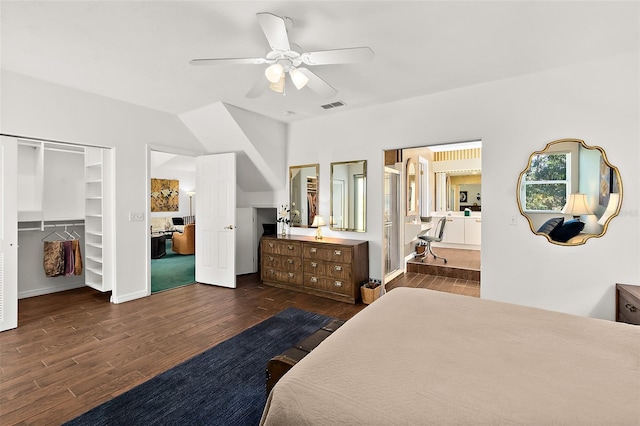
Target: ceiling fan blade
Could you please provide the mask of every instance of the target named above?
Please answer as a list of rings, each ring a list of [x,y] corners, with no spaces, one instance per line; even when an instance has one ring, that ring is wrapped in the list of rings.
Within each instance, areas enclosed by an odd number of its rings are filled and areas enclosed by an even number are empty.
[[[227,65],[246,64],[264,64],[268,63],[268,60],[264,58],[217,58],[215,59],[193,59],[188,63],[195,66]]]
[[[260,25],[272,50],[281,51],[289,51],[291,50],[286,28],[285,21],[282,17],[266,12],[256,14]]]
[[[260,96],[265,90],[268,84],[268,81],[266,81],[263,75],[260,75],[253,86],[245,96],[247,98],[256,98]]]
[[[337,90],[327,83],[314,73],[308,69],[299,67],[297,70],[305,75],[309,80],[305,86],[317,93],[319,95],[324,98],[329,98],[335,96],[338,92]]]
[[[349,48],[330,50],[319,51],[303,53],[301,56],[303,62],[308,65],[342,64],[347,63],[354,63],[363,62],[372,59],[375,54],[369,47],[356,47],[354,48]]]

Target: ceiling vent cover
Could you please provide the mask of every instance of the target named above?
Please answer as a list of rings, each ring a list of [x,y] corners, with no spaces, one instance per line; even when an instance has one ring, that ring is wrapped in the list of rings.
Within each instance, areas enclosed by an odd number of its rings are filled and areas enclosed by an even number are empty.
[[[320,106],[324,109],[329,109],[339,107],[346,105],[344,102],[340,101],[336,101],[336,102],[325,104]]]

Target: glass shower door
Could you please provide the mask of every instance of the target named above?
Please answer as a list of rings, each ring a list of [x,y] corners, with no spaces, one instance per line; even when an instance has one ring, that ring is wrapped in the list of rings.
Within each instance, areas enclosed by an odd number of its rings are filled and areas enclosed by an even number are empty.
[[[400,192],[401,184],[399,171],[385,166],[384,183],[384,202],[383,221],[384,225],[383,234],[384,278],[385,283],[389,281],[402,272],[402,268],[400,244],[400,219],[401,205]]]

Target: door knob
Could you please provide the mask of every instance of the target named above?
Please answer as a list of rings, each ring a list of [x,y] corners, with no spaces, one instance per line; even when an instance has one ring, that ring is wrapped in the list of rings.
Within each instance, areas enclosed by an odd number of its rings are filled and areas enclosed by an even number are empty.
[[[232,230],[236,228],[235,227],[234,225],[230,225],[226,227],[223,229],[228,229]]]

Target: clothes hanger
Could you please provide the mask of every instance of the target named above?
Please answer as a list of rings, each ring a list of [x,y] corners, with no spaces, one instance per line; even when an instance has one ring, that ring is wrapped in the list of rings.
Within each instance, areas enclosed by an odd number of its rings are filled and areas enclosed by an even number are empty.
[[[55,234],[58,238],[66,242],[67,238],[56,231],[53,231],[41,239],[43,242],[50,236]],[[57,241],[59,240],[55,240],[53,241]]]

